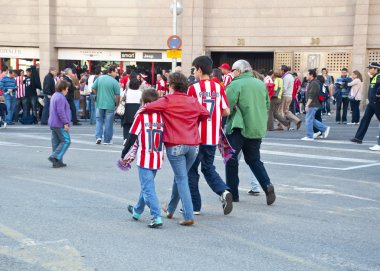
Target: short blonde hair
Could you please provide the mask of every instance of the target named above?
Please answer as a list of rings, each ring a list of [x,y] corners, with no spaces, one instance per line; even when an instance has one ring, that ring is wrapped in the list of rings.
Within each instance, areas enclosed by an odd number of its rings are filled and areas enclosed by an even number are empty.
[[[5,100],[4,96],[0,96],[0,103],[4,103],[5,101]]]

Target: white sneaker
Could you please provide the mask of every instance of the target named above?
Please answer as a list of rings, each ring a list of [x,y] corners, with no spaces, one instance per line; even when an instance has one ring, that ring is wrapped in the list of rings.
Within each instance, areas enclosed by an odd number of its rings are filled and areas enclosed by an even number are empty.
[[[326,114],[329,116],[331,116],[331,113]]]
[[[304,137],[302,138],[301,139],[301,140],[306,141],[313,141],[314,139],[315,138]]]
[[[4,122],[4,128],[7,128],[7,123]]]
[[[114,143],[111,141],[109,142],[103,142],[103,145],[112,145]]]
[[[374,145],[374,146],[369,148],[370,150],[375,151],[380,151],[380,145]]]
[[[324,133],[324,138],[326,139],[328,137],[330,130],[330,128],[329,125]]]
[[[319,137],[321,134],[321,132],[319,131],[315,133],[314,132],[313,137],[314,139],[319,138]]]
[[[96,140],[96,144],[99,144],[97,145],[101,144],[101,138],[99,138]]]

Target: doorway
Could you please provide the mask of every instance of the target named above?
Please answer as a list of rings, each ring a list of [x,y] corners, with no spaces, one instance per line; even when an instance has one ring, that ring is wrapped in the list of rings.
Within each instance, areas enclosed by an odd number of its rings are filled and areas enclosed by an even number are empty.
[[[241,59],[247,60],[251,65],[253,69],[261,73],[262,73],[263,69],[266,72],[273,68],[274,58],[274,52],[211,52],[211,57],[214,63],[214,67],[218,67],[224,63],[228,63],[232,67],[233,63],[238,60]]]

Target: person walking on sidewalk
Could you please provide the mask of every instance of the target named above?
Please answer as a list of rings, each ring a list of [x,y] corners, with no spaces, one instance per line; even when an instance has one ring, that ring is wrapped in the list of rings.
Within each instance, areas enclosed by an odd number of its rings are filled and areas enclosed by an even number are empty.
[[[242,150],[246,162],[257,179],[266,195],[268,205],[274,204],[276,198],[273,185],[271,182],[263,163],[260,159],[260,146],[267,129],[267,120],[268,116],[267,111],[269,107],[269,97],[266,86],[263,82],[257,79],[252,76],[252,69],[249,63],[244,60],[238,60],[233,64],[232,69],[234,74],[234,78],[227,89],[227,96],[231,112],[227,122],[227,137],[231,145],[235,152],[226,164],[226,176],[227,184],[233,197],[233,201],[239,202],[239,193],[238,188],[240,180],[238,175],[239,169],[239,154]]]
[[[162,115],[159,113],[147,113],[143,114],[137,114],[130,130],[124,142],[124,148],[122,152],[121,158],[124,159],[138,139],[137,162],[141,191],[138,201],[135,206],[129,205],[127,210],[131,213],[134,220],[138,220],[143,212],[146,204],[150,208],[151,222],[147,227],[156,228],[163,226],[159,202],[155,188],[155,177],[158,170],[161,169],[164,155],[162,137],[164,129],[164,124]],[[157,92],[153,89],[145,89],[141,96],[142,105],[156,101],[159,97]],[[128,158],[122,161],[122,163],[128,163]]]
[[[57,82],[56,91],[52,96],[50,103],[50,108],[48,124],[52,132],[51,140],[52,144],[52,153],[48,159],[51,163],[52,161],[53,168],[58,168],[67,166],[63,162],[63,157],[70,145],[71,141],[69,133],[70,115],[70,107],[68,102],[65,96],[66,96],[69,90],[69,83],[63,80]]]
[[[289,122],[293,121],[296,125],[297,131],[301,126],[302,121],[289,110],[292,102],[293,89],[295,80],[293,76],[290,72],[290,68],[286,65],[282,65],[281,68],[282,77],[284,84],[282,96],[282,108],[284,116],[289,120]]]
[[[373,115],[375,115],[380,122],[380,63],[373,62],[368,66],[370,78],[370,84],[368,92],[368,100],[369,102],[367,106],[364,114],[354,138],[351,139],[351,142],[361,144],[365,135],[367,131]],[[375,145],[372,150],[380,150],[380,145]]]
[[[113,126],[115,110],[119,104],[120,88],[118,81],[115,78],[117,74],[117,65],[110,65],[108,68],[108,74],[100,77],[95,81],[92,87],[93,92],[96,96],[96,131],[95,135],[96,139],[96,144],[101,144],[104,131],[104,145],[108,145],[112,144],[113,130]]]
[[[189,171],[189,185],[195,214],[199,214],[201,207],[201,198],[198,185],[200,176],[198,172],[199,165],[201,165],[201,170],[208,185],[216,194],[220,196],[224,213],[226,215],[232,211],[232,196],[228,187],[216,171],[214,164],[215,155],[222,127],[222,116],[228,116],[230,111],[226,95],[224,90],[220,84],[210,80],[210,75],[212,72],[212,67],[213,63],[210,57],[206,56],[199,56],[193,60],[192,66],[195,67],[195,77],[198,82],[190,86],[188,90],[188,95],[197,99],[200,104],[210,112],[210,118],[202,121],[199,128],[202,142],[199,148],[198,156]]]
[[[196,99],[187,95],[188,85],[187,77],[180,73],[175,72],[169,75],[169,87],[171,95],[167,95],[156,101],[148,104],[141,108],[137,113],[161,113],[164,119],[165,126],[164,130],[163,139],[166,149],[167,156],[174,173],[174,179],[171,198],[166,210],[166,217],[171,219],[175,211],[180,200],[182,201],[183,219],[179,223],[184,226],[189,226],[194,224],[193,211],[193,207],[188,180],[188,171],[193,164],[197,156],[199,145],[201,141],[198,128],[198,124],[202,121],[209,118],[210,114]]]
[[[307,101],[305,111],[306,109],[306,136],[300,140],[309,141],[314,140],[314,134],[313,127],[314,127],[323,134],[323,138],[327,138],[330,131],[330,127],[326,126],[321,122],[315,119],[316,112],[320,109],[321,105],[318,98],[320,93],[321,86],[320,82],[316,79],[317,75],[315,69],[310,69],[306,76],[309,82],[307,92]]]

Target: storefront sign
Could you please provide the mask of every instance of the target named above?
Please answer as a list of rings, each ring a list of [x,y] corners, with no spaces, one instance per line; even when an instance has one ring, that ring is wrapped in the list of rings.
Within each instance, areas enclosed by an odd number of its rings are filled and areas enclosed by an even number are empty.
[[[155,51],[151,52],[147,51],[140,51],[138,50],[130,51],[127,49],[100,49],[62,48],[58,48],[58,60],[78,60],[89,61],[87,60],[96,61],[114,61],[151,62],[171,62],[171,58],[167,58],[167,54],[163,51]]]
[[[162,59],[162,53],[155,53],[147,52],[143,52],[143,59],[152,59],[150,60],[157,59]]]
[[[38,48],[18,47],[0,47],[0,57],[3,58],[15,58],[34,59],[39,59],[40,57]]]
[[[135,52],[121,52],[121,58],[126,59],[135,59],[136,57],[136,56]]]

